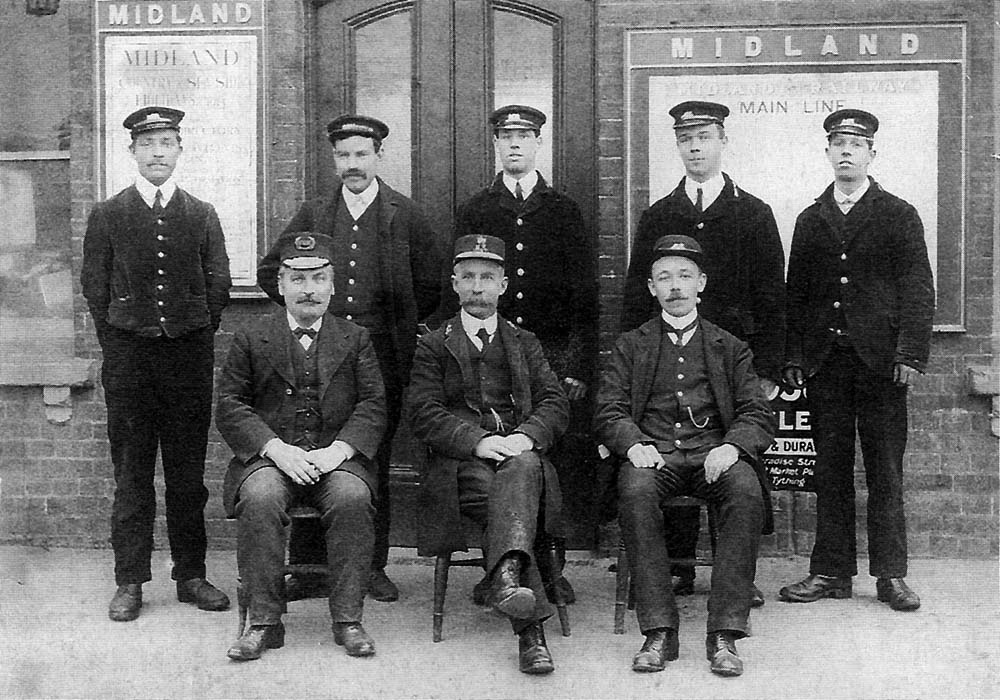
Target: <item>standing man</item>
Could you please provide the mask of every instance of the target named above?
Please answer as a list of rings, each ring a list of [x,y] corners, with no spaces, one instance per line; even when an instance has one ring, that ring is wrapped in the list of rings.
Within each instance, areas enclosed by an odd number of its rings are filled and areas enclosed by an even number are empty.
[[[403,391],[408,378],[420,322],[439,307],[442,261],[436,236],[413,201],[392,189],[376,175],[390,128],[376,118],[348,114],[332,120],[326,128],[333,150],[334,164],[342,185],[330,198],[305,202],[284,232],[315,231],[332,237],[334,249],[334,272],[343,292],[332,297],[330,311],[369,330],[385,385],[388,418],[387,427],[376,457],[378,467],[376,500],[375,543],[369,592],[377,601],[397,601],[399,591],[385,573],[389,546],[390,516],[389,472],[392,440],[400,417]],[[274,300],[283,304],[276,285],[280,246],[276,244],[258,265],[258,284]],[[292,553],[301,561],[322,562],[322,535],[313,530],[303,542],[292,541]]]
[[[329,603],[335,641],[353,657],[375,654],[374,642],[360,624],[374,541],[375,454],[379,447],[386,420],[385,396],[378,361],[367,330],[327,313],[333,291],[333,240],[322,234],[291,233],[280,237],[278,286],[286,308],[235,335],[220,381],[216,420],[220,432],[235,454],[226,476],[224,499],[228,516],[239,518],[237,558],[242,585],[241,598],[248,601],[249,623],[227,655],[237,661],[258,659],[265,649],[283,646],[285,525],[289,522],[288,508],[302,499],[318,507],[326,544],[330,583]]]
[[[916,610],[921,600],[906,584],[907,546],[902,493],[902,467],[907,434],[907,389],[926,368],[935,304],[933,281],[920,218],[914,206],[885,191],[867,172],[875,156],[874,137],[879,125],[877,117],[863,110],[847,109],[831,113],[824,121],[828,142],[826,154],[833,168],[835,181],[797,218],[789,261],[788,284],[789,319],[785,381],[795,388],[806,387],[816,450],[817,531],[808,578],[780,589],[781,600],[808,603],[825,597],[850,598],[857,569],[854,472],[856,430],[860,437],[868,492],[867,519],[870,574],[876,578],[877,598],[895,610]]]
[[[546,122],[546,115],[533,107],[509,104],[494,111],[488,119],[493,131],[493,144],[502,166],[492,183],[461,206],[456,217],[456,238],[472,234],[492,235],[505,241],[510,287],[499,303],[499,314],[535,334],[572,404],[571,423],[566,435],[551,456],[565,479],[595,450],[589,437],[590,411],[586,396],[591,383],[596,345],[596,326],[599,309],[595,252],[577,203],[551,187],[535,168],[537,153],[542,144],[541,129]],[[557,581],[566,602],[573,602],[573,589],[561,575]],[[557,541],[560,560],[565,559],[565,539]],[[450,314],[457,311],[455,296],[451,295]],[[479,603],[485,590],[479,585],[476,597]]]
[[[778,229],[770,206],[737,186],[721,168],[727,141],[724,122],[730,111],[724,104],[686,100],[671,109],[677,146],[686,174],[675,190],[645,211],[640,219],[625,284],[622,329],[629,332],[660,311],[653,297],[645,293],[646,279],[652,260],[654,242],[664,234],[686,235],[696,239],[704,250],[707,285],[700,297],[699,314],[750,345],[756,372],[760,376],[765,395],[774,397],[781,374],[785,328],[784,257]],[[677,557],[694,558],[700,521],[698,508],[671,508],[670,515],[676,526],[669,550]],[[694,567],[675,567],[678,594],[693,593]],[[755,587],[755,605],[764,605],[764,599]]]
[[[154,477],[157,449],[161,450],[166,492],[166,519],[178,600],[209,610],[226,610],[229,598],[205,579],[206,538],[203,510],[208,496],[203,479],[212,397],[214,336],[229,298],[231,280],[223,233],[214,208],[177,187],[172,175],[182,151],[180,129],[183,111],[164,107],[145,107],[130,114],[122,123],[131,133],[130,151],[139,169],[135,184],[93,207],[85,234],[81,281],[103,353],[102,381],[108,413],[108,432],[116,484],[111,530],[117,590],[109,606],[109,618],[118,621],[136,620],[142,606],[142,583],[149,581],[155,511]]]
[[[568,418],[568,401],[535,336],[497,315],[498,300],[507,290],[504,241],[489,235],[468,235],[456,240],[452,282],[461,304],[461,311],[440,328],[420,339],[413,364],[409,401],[414,434],[433,451],[421,487],[422,512],[418,554],[431,557],[467,548],[461,523],[463,513],[484,527],[486,570],[495,609],[508,617],[519,640],[519,669],[526,674],[546,674],[554,670],[541,623],[553,614],[543,587],[534,547],[539,528],[556,535],[560,526],[561,496],[557,474],[546,456],[565,429]]]
[[[765,523],[770,520],[767,476],[758,458],[772,441],[777,424],[753,368],[753,356],[747,344],[698,315],[698,296],[706,287],[702,247],[689,236],[669,235],[658,240],[647,286],[662,308],[660,316],[619,337],[601,382],[595,427],[605,445],[624,462],[619,469],[619,520],[635,587],[637,616],[645,642],[632,661],[636,672],[662,672],[666,661],[678,658],[678,613],[670,579],[670,562],[664,532],[663,502],[673,496],[690,494],[707,499],[716,513],[717,540],[708,610],[706,650],[713,674],[739,676],[744,670],[734,642],[747,634],[758,545]]]

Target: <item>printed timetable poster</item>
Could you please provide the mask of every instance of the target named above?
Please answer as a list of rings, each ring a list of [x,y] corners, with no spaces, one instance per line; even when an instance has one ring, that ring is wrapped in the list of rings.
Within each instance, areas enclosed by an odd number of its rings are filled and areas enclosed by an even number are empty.
[[[805,390],[799,389],[784,389],[769,403],[777,418],[778,425],[774,441],[762,457],[762,462],[770,478],[773,490],[815,491],[814,480],[816,457]]]
[[[862,27],[820,27],[639,30],[627,32],[626,45],[630,76],[627,82],[628,223],[631,239],[643,210],[675,189],[685,172],[676,147],[670,108],[688,99],[722,103],[731,110],[725,126],[727,140],[722,165],[738,187],[768,203],[774,211],[787,260],[797,216],[831,184],[834,173],[824,151],[827,145],[823,122],[828,115],[842,108],[859,108],[872,112],[881,120],[874,144],[876,155],[868,172],[883,188],[911,203],[920,214],[937,291],[936,330],[964,330],[965,127],[965,33],[962,25],[875,25]]]
[[[225,235],[234,287],[249,291],[254,285],[265,190],[261,37],[263,16],[260,0],[253,2],[98,3],[97,22],[101,82],[98,99],[101,109],[99,175],[101,199],[111,196],[130,185],[138,174],[129,150],[131,136],[122,126],[123,118],[141,106],[172,106],[186,113],[181,125],[182,151],[174,175],[178,186],[215,207]]]

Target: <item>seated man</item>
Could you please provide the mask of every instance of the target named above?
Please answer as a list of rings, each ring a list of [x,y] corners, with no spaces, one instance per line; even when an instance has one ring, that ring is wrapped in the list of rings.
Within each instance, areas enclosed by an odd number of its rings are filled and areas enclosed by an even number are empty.
[[[364,598],[374,543],[374,458],[386,425],[385,394],[378,363],[367,329],[326,313],[333,293],[332,240],[326,235],[297,232],[282,236],[278,287],[287,307],[235,334],[219,383],[216,425],[235,454],[225,478],[224,499],[228,516],[239,518],[237,560],[243,589],[240,601],[248,601],[250,623],[227,653],[232,660],[257,660],[265,649],[282,647],[285,639],[281,617],[285,609],[283,569],[289,506],[302,501],[318,508],[325,531],[331,588],[329,599],[334,638],[352,656],[374,655],[374,643],[361,624]]]
[[[519,667],[523,673],[544,674],[554,669],[541,624],[552,613],[532,550],[539,528],[551,534],[559,519],[561,497],[556,471],[544,456],[567,427],[568,401],[535,336],[498,316],[497,305],[509,282],[504,274],[505,243],[499,238],[483,235],[465,235],[455,241],[453,284],[462,310],[439,329],[419,339],[413,365],[409,399],[413,433],[433,450],[422,485],[422,517],[418,553],[426,557],[466,549],[461,522],[462,513],[485,528],[487,575],[491,577],[494,607],[509,618],[519,640]]]
[[[692,237],[668,234],[657,241],[647,289],[660,303],[662,315],[619,337],[602,379],[594,422],[600,438],[618,457],[628,457],[619,470],[619,520],[635,587],[638,622],[646,640],[633,662],[633,670],[643,672],[663,671],[666,661],[678,658],[678,612],[671,584],[670,565],[664,534],[663,502],[676,495],[688,494],[707,499],[716,510],[717,542],[711,581],[706,647],[713,674],[737,676],[744,671],[734,641],[746,635],[759,539],[771,509],[766,509],[767,479],[756,457],[770,445],[777,425],[752,367],[752,354],[747,344],[698,316],[697,300],[708,279],[702,271],[703,250]]]

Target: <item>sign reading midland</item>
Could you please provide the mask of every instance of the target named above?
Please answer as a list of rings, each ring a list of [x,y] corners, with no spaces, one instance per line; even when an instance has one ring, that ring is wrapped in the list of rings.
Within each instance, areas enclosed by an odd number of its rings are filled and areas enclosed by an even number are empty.
[[[133,30],[140,29],[210,29],[262,27],[263,18],[263,0],[208,2],[193,0],[180,0],[172,2],[115,2],[111,0],[102,0],[97,4],[96,22],[98,31],[121,29]]]

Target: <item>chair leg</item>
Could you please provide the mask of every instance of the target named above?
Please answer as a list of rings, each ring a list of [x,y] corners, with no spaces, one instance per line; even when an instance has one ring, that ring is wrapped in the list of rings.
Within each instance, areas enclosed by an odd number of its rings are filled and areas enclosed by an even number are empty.
[[[451,553],[437,555],[435,563],[433,612],[433,642],[442,642],[442,634],[445,598],[447,587]]]
[[[249,606],[248,594],[241,581],[238,581],[237,592],[238,625],[237,638],[241,637],[246,630],[246,626]]]
[[[626,551],[623,543],[620,543],[616,568],[616,593],[614,611],[614,634],[624,634],[625,618],[625,613],[631,591],[627,557]]]

